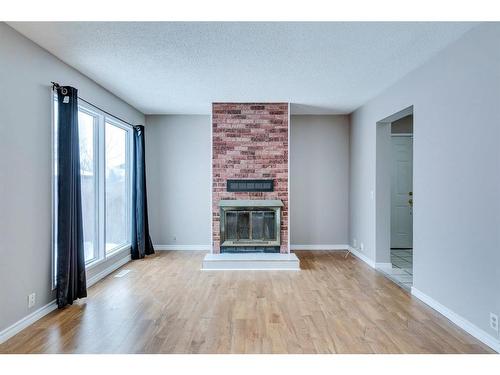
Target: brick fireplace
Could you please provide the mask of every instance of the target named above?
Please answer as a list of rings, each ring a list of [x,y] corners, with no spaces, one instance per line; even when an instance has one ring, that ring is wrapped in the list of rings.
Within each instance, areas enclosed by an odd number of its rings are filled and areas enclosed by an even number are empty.
[[[254,200],[258,201],[267,200],[278,200],[282,201],[279,237],[280,242],[279,249],[281,253],[289,253],[288,238],[288,148],[289,126],[289,103],[212,103],[212,212],[213,252],[217,254],[221,251],[220,223],[221,201],[234,200]],[[273,180],[273,191],[255,192],[227,191],[227,180],[255,180]]]

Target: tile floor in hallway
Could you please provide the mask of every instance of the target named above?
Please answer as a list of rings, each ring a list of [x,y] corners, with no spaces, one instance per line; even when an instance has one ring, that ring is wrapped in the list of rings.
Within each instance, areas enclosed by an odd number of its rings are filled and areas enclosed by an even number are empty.
[[[380,269],[384,274],[399,285],[408,290],[410,290],[413,283],[413,249],[391,249],[391,257],[392,269]]]

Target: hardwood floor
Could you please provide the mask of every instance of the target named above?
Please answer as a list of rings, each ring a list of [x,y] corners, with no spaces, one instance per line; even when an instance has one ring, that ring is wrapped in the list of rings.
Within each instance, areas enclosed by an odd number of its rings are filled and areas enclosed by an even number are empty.
[[[162,251],[144,260],[131,262],[120,269],[132,270],[122,278],[114,278],[116,272],[90,288],[88,298],[60,311],[51,313],[0,346],[0,353],[487,353],[491,350],[359,260],[351,256],[345,260],[343,252],[297,252],[303,269],[299,272],[281,271],[199,271],[204,252],[174,252]]]

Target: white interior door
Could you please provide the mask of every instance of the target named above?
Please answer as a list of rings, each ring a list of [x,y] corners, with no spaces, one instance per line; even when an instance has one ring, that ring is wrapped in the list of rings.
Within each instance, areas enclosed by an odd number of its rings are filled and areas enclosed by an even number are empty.
[[[412,170],[413,170],[413,136],[392,136],[392,167],[391,172],[392,176],[391,189],[391,248],[413,248],[413,222],[412,218],[413,198]]]

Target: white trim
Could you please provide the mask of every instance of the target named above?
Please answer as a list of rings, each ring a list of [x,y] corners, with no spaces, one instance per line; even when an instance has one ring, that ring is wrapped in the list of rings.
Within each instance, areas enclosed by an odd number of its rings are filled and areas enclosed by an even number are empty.
[[[88,275],[89,271],[102,264],[111,261],[111,259],[122,256],[124,256],[124,254],[130,254],[131,248],[131,246],[132,245],[128,244],[121,247],[106,255],[106,258],[100,259],[93,262],[87,264],[86,267],[86,271]]]
[[[294,244],[290,245],[290,250],[303,250],[310,251],[308,250],[314,251],[318,250],[331,251],[339,251],[344,250],[344,251],[349,249],[349,245],[345,244],[327,244],[313,245],[297,244]]]
[[[121,255],[119,254],[130,253],[131,251],[131,243],[126,243],[128,244],[123,244],[116,247],[110,251],[108,252],[106,252],[106,260],[112,259],[112,258]]]
[[[373,268],[376,268],[376,265],[374,261],[367,257],[367,256],[356,249],[350,246],[349,245],[349,249],[350,253],[364,262],[368,265]]]
[[[0,344],[1,344],[37,321],[51,312],[57,309],[57,303],[55,299],[53,301],[42,307],[0,332]],[[131,260],[131,256],[129,255],[114,263],[102,271],[88,279],[87,280],[87,289]]]
[[[347,246],[350,253],[364,262],[371,267],[375,269],[391,269],[393,264],[389,263],[376,262],[372,260],[366,255],[362,253],[358,250],[350,246]]]
[[[87,280],[87,288],[91,287],[93,285],[116,270],[124,265],[130,261],[131,261],[131,255],[129,254],[128,256],[124,257],[117,261],[112,264],[100,272],[93,276],[88,279]]]
[[[411,290],[411,294],[444,316],[465,331],[497,352],[500,352],[500,341],[464,318],[446,307],[424,293],[412,286]]]
[[[414,114],[414,107],[415,106],[411,105],[407,107],[382,119],[382,120],[377,121],[377,123],[391,123],[401,119],[406,116]]]
[[[0,345],[35,322],[51,312],[57,309],[57,304],[55,299],[53,301],[44,306],[43,306],[0,332]]]
[[[156,244],[155,246],[154,244],[154,249],[160,251],[208,251],[212,252],[212,247],[210,244],[202,245],[166,245]]]
[[[441,314],[468,333],[491,348],[497,352],[500,352],[500,341],[459,315],[420,291],[413,286],[411,289],[411,294]],[[349,247],[349,251],[355,256],[366,263],[372,268],[379,269],[389,265],[389,263],[376,263],[370,259],[365,255],[352,247]]]
[[[102,113],[98,113],[98,118],[95,154],[97,164],[95,173],[96,179],[96,206],[97,244],[96,253],[97,261],[104,261],[106,257],[106,241],[105,237],[106,227],[106,163],[105,159],[106,153],[106,148],[105,137],[106,139],[105,122],[106,118]]]

